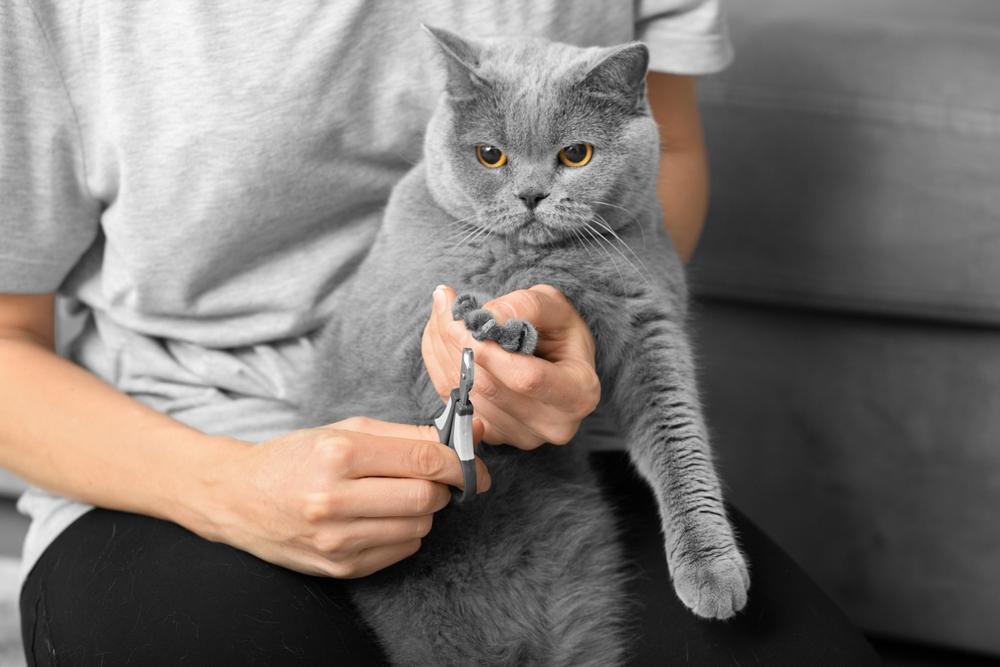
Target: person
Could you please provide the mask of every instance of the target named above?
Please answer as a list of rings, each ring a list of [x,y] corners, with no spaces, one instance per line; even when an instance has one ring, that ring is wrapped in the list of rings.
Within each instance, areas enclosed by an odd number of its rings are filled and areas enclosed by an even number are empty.
[[[21,605],[24,646],[29,665],[105,664],[381,662],[385,657],[349,602],[342,580],[364,576],[413,555],[461,477],[455,457],[424,427],[356,418],[319,428],[299,429],[290,389],[311,364],[312,336],[330,316],[330,296],[369,246],[391,187],[421,155],[420,137],[442,83],[419,23],[438,25],[463,34],[524,34],[584,45],[608,45],[642,38],[651,48],[648,96],[662,135],[660,193],[667,226],[682,257],[690,256],[705,215],[707,179],[693,77],[724,68],[732,55],[717,0],[668,0],[619,3],[519,0],[503,3],[426,0],[408,4],[354,1],[294,3],[99,3],[5,0],[0,6],[0,361],[0,464],[31,483],[17,507],[33,519],[24,546]],[[545,395],[527,392],[497,357],[482,361],[477,386],[478,438],[527,449],[570,439],[597,398],[592,339],[577,312],[556,292],[524,289],[490,304],[499,314],[532,320],[556,352],[531,362]],[[448,381],[465,335],[449,328],[440,292],[422,341],[425,363],[436,384]],[[82,323],[56,354],[54,296]],[[698,619],[673,611],[675,628],[697,628]],[[657,529],[652,527],[651,560],[664,561]],[[654,569],[666,601],[672,596],[666,573]],[[711,633],[698,648],[707,656],[719,653]],[[479,489],[489,492],[489,472],[479,464]],[[634,521],[654,516],[642,505]],[[764,561],[785,564],[777,551]]]

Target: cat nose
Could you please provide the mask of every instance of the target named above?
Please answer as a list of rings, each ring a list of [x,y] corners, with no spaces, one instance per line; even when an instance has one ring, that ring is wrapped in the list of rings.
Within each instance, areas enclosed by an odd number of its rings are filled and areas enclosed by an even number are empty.
[[[545,193],[535,190],[526,190],[515,195],[522,201],[529,210],[534,210],[540,201],[548,197],[550,193]]]

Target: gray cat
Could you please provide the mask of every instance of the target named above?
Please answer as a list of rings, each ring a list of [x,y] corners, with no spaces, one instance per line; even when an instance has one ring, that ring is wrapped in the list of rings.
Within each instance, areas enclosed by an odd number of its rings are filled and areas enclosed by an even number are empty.
[[[541,283],[557,286],[578,309],[594,333],[604,403],[623,427],[632,461],[656,493],[665,537],[665,553],[677,595],[697,616],[726,619],[745,606],[749,573],[726,516],[698,399],[692,356],[685,330],[686,292],[683,269],[663,228],[655,193],[659,138],[643,93],[648,51],[639,42],[612,48],[581,48],[539,40],[507,39],[472,41],[431,28],[448,70],[447,88],[427,128],[423,158],[394,189],[377,240],[338,299],[336,319],[317,339],[321,368],[305,402],[315,424],[361,414],[397,422],[426,423],[442,406],[422,364],[420,340],[433,287],[444,282],[463,294],[455,309],[474,333],[526,353],[534,344],[531,325],[481,326],[491,318],[477,305],[490,298]],[[442,510],[418,554],[352,585],[354,601],[397,664],[479,664],[614,665],[625,660],[628,606],[619,565],[623,560],[610,507],[601,496],[583,447],[571,445],[523,451],[511,447],[483,445],[477,451],[492,473],[493,488],[470,503]]]

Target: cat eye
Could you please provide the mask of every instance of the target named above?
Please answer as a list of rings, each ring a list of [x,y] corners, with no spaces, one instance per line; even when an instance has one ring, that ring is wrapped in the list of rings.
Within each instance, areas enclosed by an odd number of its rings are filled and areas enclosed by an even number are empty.
[[[562,164],[568,167],[578,168],[584,166],[590,162],[593,154],[593,146],[588,143],[580,143],[564,147],[559,152],[559,159]]]
[[[476,155],[479,161],[483,166],[491,169],[495,169],[504,166],[507,162],[507,157],[505,152],[495,146],[485,145],[476,145]]]

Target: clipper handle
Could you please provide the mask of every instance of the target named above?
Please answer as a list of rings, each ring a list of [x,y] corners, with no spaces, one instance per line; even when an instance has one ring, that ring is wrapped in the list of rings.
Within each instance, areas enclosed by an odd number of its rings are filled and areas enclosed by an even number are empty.
[[[472,406],[470,401],[467,410],[459,410],[455,417],[449,446],[456,451],[460,461],[463,476],[464,490],[453,489],[453,502],[460,504],[468,502],[477,496],[477,481],[472,424]]]
[[[459,389],[455,388],[451,393],[443,411],[434,421],[440,443],[447,445],[457,453],[462,469],[464,489],[452,488],[453,503],[460,504],[473,500],[477,493],[477,482],[472,424],[473,408],[471,401],[461,402]]]

